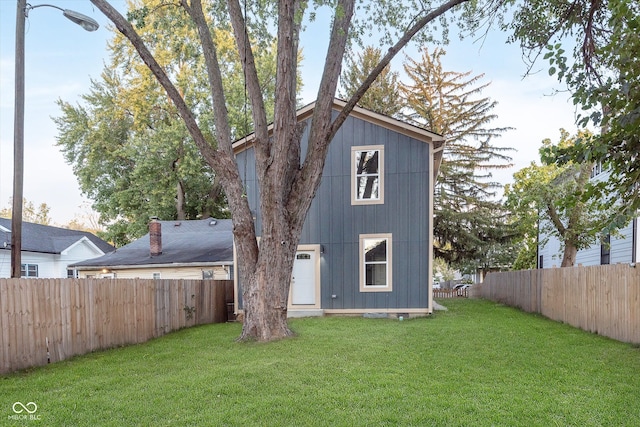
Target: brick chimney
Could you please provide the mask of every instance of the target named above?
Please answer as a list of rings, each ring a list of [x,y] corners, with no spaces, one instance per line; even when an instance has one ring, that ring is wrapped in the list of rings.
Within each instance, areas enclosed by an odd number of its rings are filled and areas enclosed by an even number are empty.
[[[162,240],[161,223],[159,222],[157,217],[152,217],[149,224],[150,244],[150,257],[161,255],[162,253]]]

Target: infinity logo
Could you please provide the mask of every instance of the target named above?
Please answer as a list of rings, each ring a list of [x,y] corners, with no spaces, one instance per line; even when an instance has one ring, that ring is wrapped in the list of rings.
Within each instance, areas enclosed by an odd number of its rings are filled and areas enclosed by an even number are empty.
[[[36,412],[38,408],[35,402],[28,402],[26,405],[20,402],[15,402],[12,407],[14,413],[19,414],[25,411],[30,414],[32,414]]]

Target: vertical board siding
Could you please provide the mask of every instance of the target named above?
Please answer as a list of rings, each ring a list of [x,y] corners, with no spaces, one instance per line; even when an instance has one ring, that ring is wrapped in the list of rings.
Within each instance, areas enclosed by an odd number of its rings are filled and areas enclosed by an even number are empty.
[[[232,281],[208,280],[92,279],[0,279],[0,374],[58,361],[97,350],[144,342],[174,330],[200,324],[225,322],[227,318],[226,304],[233,290]],[[186,308],[191,312],[189,317]]]
[[[322,243],[325,249],[321,264],[321,307],[328,309],[376,309],[421,308],[428,306],[430,296],[428,290],[428,253],[426,245],[430,223],[428,216],[430,171],[428,165],[430,145],[357,118],[349,117],[331,144],[320,187],[307,216],[299,244]],[[383,145],[385,150],[385,162],[384,205],[351,205],[351,146]],[[393,237],[393,292],[359,292],[359,235],[373,233],[391,233]]]
[[[543,269],[496,273],[490,273],[482,284],[476,286],[473,292],[475,296],[517,307],[525,311],[539,313],[551,319],[569,324],[575,327],[625,342],[640,343],[640,266],[625,264],[564,268]]]
[[[429,191],[433,173],[429,162],[431,145],[365,120],[351,116],[346,119],[330,145],[320,185],[306,217],[299,244],[322,244],[324,249],[320,262],[321,289],[320,304],[323,309],[350,310],[427,308],[431,297],[428,286],[429,230],[433,220],[429,218],[430,196]],[[359,235],[391,232],[393,240],[393,292],[359,292]],[[384,204],[351,205],[351,150],[353,146],[384,145]],[[237,154],[237,160],[245,186],[250,207],[256,214],[256,234],[261,235],[261,222],[257,188],[254,149],[250,148]],[[307,151],[308,125],[301,140],[301,156]],[[242,295],[239,291],[237,308],[242,308]],[[333,111],[334,118],[339,112]],[[239,290],[243,283],[238,283]]]

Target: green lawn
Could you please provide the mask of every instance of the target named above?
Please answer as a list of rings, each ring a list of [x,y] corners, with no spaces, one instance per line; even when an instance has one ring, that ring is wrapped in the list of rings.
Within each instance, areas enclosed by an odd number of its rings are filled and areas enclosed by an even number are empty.
[[[291,320],[298,337],[270,344],[236,343],[240,324],[209,325],[180,331],[145,344],[96,353],[0,379],[0,425],[55,426],[161,426],[165,425],[232,426],[429,426],[482,426],[486,425],[523,426],[640,426],[640,349],[486,301],[460,299],[440,301],[450,309],[427,318],[406,320],[350,318],[320,318]],[[13,402],[36,402],[38,420],[11,418]]]

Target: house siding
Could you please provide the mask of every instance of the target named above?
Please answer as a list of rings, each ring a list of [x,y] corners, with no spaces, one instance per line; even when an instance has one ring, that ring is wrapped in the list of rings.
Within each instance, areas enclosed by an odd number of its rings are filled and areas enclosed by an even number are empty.
[[[229,267],[219,266],[213,266],[211,267],[161,267],[155,268],[151,267],[126,269],[109,269],[108,274],[115,274],[115,277],[121,279],[153,279],[153,273],[160,273],[160,279],[203,279],[203,270],[214,270],[214,280],[227,280],[232,278],[229,275]],[[82,270],[77,273],[80,278],[93,277],[98,277],[104,274],[100,268],[95,270]]]
[[[23,251],[21,255],[21,264],[38,264],[38,278],[67,278],[67,267],[79,261],[95,258],[103,254],[83,242],[79,244],[74,246],[69,250],[59,254],[31,252]],[[0,277],[10,277],[11,273],[11,250],[2,250],[0,253]]]
[[[429,279],[429,229],[432,225],[429,216],[429,195],[433,173],[430,162],[431,145],[370,122],[350,116],[346,121],[331,143],[325,165],[321,184],[309,210],[301,235],[300,244],[321,244],[324,250],[321,256],[321,307],[326,310],[377,310],[396,311],[400,309],[426,309],[430,307]],[[384,149],[384,204],[368,205],[351,205],[351,146],[383,145]],[[393,290],[389,292],[359,292],[359,235],[389,232],[392,236],[393,251],[392,270]],[[247,196],[252,210],[257,211],[259,205],[255,175],[253,149],[237,153],[241,173],[245,176]],[[303,135],[302,156],[306,153],[308,126]],[[260,215],[256,217],[256,228],[259,236],[261,228]]]
[[[611,236],[610,245],[610,264],[638,262],[634,257],[635,251],[633,250],[634,240],[634,228],[633,224],[636,218],[619,231],[619,236]],[[538,267],[542,268],[560,267],[563,254],[559,240],[557,238],[551,237],[544,247],[540,248],[539,255],[543,255],[544,265]],[[576,265],[588,266],[601,264],[601,245],[597,243],[588,248],[579,250],[576,256]]]

